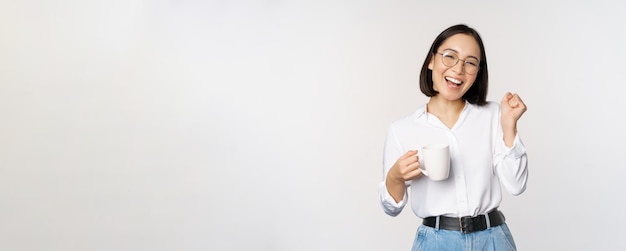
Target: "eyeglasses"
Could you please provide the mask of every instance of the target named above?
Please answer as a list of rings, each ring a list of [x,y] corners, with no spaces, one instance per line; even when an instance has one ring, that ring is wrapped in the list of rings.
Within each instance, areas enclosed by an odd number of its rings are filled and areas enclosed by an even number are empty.
[[[459,58],[459,57],[456,53],[449,51],[445,51],[442,53],[437,52],[436,54],[438,54],[442,56],[442,62],[445,66],[450,67],[452,67],[456,65],[459,61],[463,61],[463,67],[466,73],[471,75],[475,75],[478,71],[479,67],[479,61],[476,59],[471,57],[463,60]]]

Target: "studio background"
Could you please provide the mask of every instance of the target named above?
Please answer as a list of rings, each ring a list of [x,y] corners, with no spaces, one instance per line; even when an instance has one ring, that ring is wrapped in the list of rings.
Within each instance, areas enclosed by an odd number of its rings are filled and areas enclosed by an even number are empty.
[[[506,91],[518,92],[529,107],[519,124],[520,134],[528,149],[530,175],[527,192],[518,197],[506,195],[501,206],[520,250],[625,250],[624,185],[624,92],[626,4],[612,1],[583,4],[569,1],[533,1],[501,3],[494,1],[222,1],[62,0],[58,1],[2,1],[0,9],[0,250],[409,250],[419,222],[408,207],[395,219],[384,214],[379,204],[377,187],[382,178],[382,151],[388,125],[428,101],[418,88],[419,69],[434,38],[446,27],[462,22],[478,30],[484,39],[490,72],[489,100],[499,102]]]

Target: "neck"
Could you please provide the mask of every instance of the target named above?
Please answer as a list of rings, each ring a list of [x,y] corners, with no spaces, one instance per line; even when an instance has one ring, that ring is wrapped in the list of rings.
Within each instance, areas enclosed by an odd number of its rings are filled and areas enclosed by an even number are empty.
[[[459,114],[464,108],[466,103],[463,99],[453,100],[448,100],[440,98],[437,96],[431,97],[427,105],[427,111],[434,114]]]

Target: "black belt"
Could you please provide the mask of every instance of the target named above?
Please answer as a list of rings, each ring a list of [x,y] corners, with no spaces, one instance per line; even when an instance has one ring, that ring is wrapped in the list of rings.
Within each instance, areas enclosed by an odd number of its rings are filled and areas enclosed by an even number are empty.
[[[469,217],[469,216],[458,218],[442,216],[432,217],[428,217],[423,220],[423,225],[430,227],[436,227],[437,223],[437,218],[439,218],[439,229],[460,231],[465,234],[484,230],[488,229],[490,227],[494,227],[503,224],[505,221],[505,217],[499,210],[495,209],[488,213],[488,221],[486,215],[481,215],[474,217]]]

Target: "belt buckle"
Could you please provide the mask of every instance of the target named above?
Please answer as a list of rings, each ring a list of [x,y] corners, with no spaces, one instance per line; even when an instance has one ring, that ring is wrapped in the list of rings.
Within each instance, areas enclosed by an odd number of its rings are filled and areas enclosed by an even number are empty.
[[[465,227],[466,219],[468,219],[471,217],[467,216],[463,216],[465,217],[460,217],[459,220],[460,229],[461,233],[465,234],[469,233],[470,229],[468,229]]]

